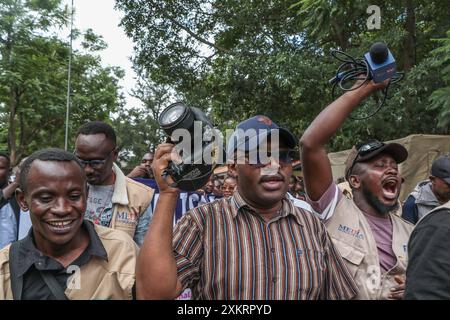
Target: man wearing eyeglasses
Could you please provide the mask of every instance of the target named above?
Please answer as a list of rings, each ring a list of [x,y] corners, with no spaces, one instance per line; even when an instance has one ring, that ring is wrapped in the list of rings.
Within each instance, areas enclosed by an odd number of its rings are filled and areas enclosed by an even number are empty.
[[[143,299],[174,299],[186,288],[191,288],[195,299],[254,300],[285,299],[350,299],[356,292],[356,288],[338,252],[334,247],[323,225],[318,218],[293,205],[286,195],[292,170],[292,151],[296,146],[296,138],[287,130],[279,127],[265,116],[256,116],[240,123],[235,132],[235,143],[229,144],[230,169],[237,172],[237,189],[232,195],[192,209],[181,218],[173,231],[172,224],[179,189],[171,188],[161,176],[161,172],[167,167],[174,145],[165,143],[158,146],[153,167],[160,194],[151,224],[140,253],[137,269],[137,297]]]
[[[85,219],[89,220],[96,224],[124,231],[134,238],[138,245],[142,244],[152,214],[150,203],[152,199],[154,190],[125,176],[118,166],[114,163],[117,159],[118,153],[116,142],[116,136],[113,128],[107,124],[99,121],[85,123],[79,130],[75,144],[75,154],[83,166],[86,174],[89,189]]]
[[[393,213],[398,207],[398,200],[402,179],[399,173],[398,164],[406,160],[408,154],[403,146],[393,143],[386,144],[376,140],[372,140],[354,147],[350,153],[346,163],[345,177],[352,189],[353,199],[344,195],[333,181],[331,166],[326,151],[325,146],[353,110],[371,93],[386,86],[387,82],[376,84],[371,81],[356,89],[345,93],[320,113],[307,129],[300,140],[301,148],[302,166],[307,197],[313,208],[325,222],[327,229],[345,261],[348,268],[357,283],[359,291],[356,299],[402,299],[404,294],[404,280],[407,263],[407,245],[413,226]]]

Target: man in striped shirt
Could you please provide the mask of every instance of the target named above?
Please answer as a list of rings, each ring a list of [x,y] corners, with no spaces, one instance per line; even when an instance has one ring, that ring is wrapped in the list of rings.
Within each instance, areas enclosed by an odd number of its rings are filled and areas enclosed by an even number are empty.
[[[333,245],[323,224],[313,215],[295,206],[287,197],[288,183],[292,173],[291,152],[296,146],[296,138],[287,130],[279,127],[265,116],[256,116],[240,123],[234,135],[235,140],[230,150],[234,161],[230,166],[238,174],[238,186],[233,195],[193,209],[180,220],[173,231],[172,224],[173,214],[179,190],[169,187],[160,174],[167,167],[174,145],[164,144],[157,147],[153,169],[161,192],[150,227],[140,253],[137,269],[137,297],[143,299],[174,299],[184,288],[192,288],[194,299],[351,299],[356,293],[356,287],[339,254]],[[264,154],[253,151],[270,150]]]

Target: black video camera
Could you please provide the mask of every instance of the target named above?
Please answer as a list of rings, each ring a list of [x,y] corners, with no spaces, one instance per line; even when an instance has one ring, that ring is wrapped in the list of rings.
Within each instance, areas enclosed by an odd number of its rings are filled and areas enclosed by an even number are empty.
[[[161,114],[158,120],[158,123],[169,138],[168,142],[176,143],[176,149],[182,161],[178,163],[170,160],[168,168],[163,173],[163,177],[171,176],[174,182],[171,186],[179,188],[185,191],[194,191],[204,186],[209,179],[218,161],[220,155],[221,137],[219,133],[213,126],[202,110],[194,107],[189,107],[179,101],[168,106]]]

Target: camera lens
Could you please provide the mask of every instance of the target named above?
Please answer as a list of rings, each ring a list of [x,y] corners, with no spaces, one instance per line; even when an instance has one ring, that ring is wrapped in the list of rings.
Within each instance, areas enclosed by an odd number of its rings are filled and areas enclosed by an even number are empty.
[[[170,136],[174,130],[179,129],[185,129],[189,130],[193,125],[194,120],[194,116],[189,108],[182,103],[178,102],[167,107],[161,114],[159,118],[159,123],[163,130]]]
[[[160,121],[161,125],[169,127],[173,125],[181,119],[184,114],[186,110],[186,106],[179,104],[171,106],[170,106],[161,114]]]

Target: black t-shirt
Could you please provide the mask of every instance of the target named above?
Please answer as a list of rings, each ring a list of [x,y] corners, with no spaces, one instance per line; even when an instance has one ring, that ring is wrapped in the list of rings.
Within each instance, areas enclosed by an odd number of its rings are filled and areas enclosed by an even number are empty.
[[[88,232],[90,241],[88,246],[78,258],[77,258],[66,268],[53,258],[44,255],[35,247],[33,238],[32,229],[26,238],[23,239],[19,254],[19,265],[18,276],[23,276],[22,300],[54,300],[56,299],[42,277],[40,272],[48,272],[53,275],[61,287],[64,292],[67,287],[67,280],[75,270],[74,266],[80,267],[88,263],[94,258],[98,258],[107,260],[107,253],[91,222],[85,220],[81,226]]]

